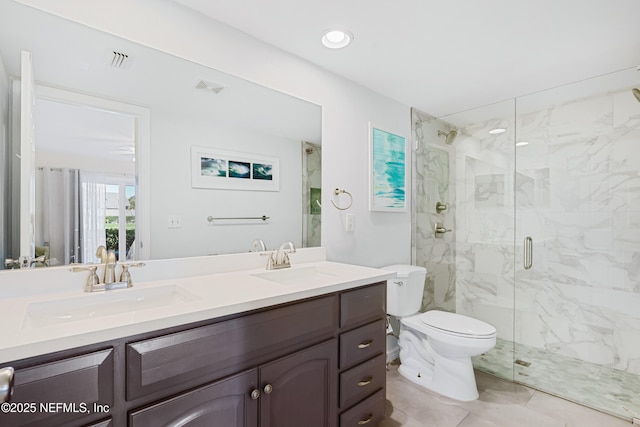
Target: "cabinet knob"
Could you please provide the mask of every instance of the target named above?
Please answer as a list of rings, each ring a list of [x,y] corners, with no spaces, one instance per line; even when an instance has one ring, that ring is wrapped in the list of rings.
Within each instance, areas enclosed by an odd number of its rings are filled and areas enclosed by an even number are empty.
[[[368,377],[367,379],[360,381],[357,384],[358,387],[363,387],[368,385],[371,384],[373,378],[372,377]]]
[[[370,414],[367,418],[359,421],[358,422],[357,424],[360,425],[365,425],[372,421],[373,417],[373,414]]]
[[[4,403],[9,401],[13,393],[14,383],[14,369],[11,367],[0,368],[0,402]]]
[[[273,390],[273,386],[270,384],[266,384],[268,385],[265,385],[263,390],[266,395],[270,394]]]
[[[357,345],[358,349],[364,349],[370,347],[373,341],[374,340],[370,340],[363,342]]]
[[[250,395],[252,400],[257,400],[260,396],[260,391],[257,389],[253,389]]]

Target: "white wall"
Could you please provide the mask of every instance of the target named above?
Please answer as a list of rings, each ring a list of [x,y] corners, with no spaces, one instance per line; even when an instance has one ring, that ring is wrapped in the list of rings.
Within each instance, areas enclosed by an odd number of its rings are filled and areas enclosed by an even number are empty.
[[[152,259],[215,254],[248,252],[254,239],[263,239],[269,249],[277,248],[283,241],[291,241],[299,248],[302,242],[302,196],[301,142],[258,133],[213,122],[204,123],[200,118],[191,120],[186,117],[168,117],[158,110],[152,112],[151,146],[151,231],[151,255]],[[233,142],[231,151],[278,158],[280,169],[280,191],[246,191],[192,188],[190,146],[198,146],[229,150],[229,141]],[[271,217],[267,223],[260,221],[223,221],[224,226],[210,224],[206,217],[254,217],[264,215]],[[168,215],[179,215],[181,220],[181,228],[168,228]],[[158,144],[164,148],[153,150]]]
[[[322,227],[322,244],[327,248],[328,259],[371,266],[410,262],[410,213],[369,213],[368,205],[368,122],[397,131],[410,138],[410,114],[409,107],[328,72],[307,62],[169,1],[140,0],[133,2],[126,0],[95,0],[88,6],[84,0],[21,0],[19,1],[91,26],[217,69],[318,104],[323,106],[323,206],[330,206],[331,190],[338,187],[348,190],[354,197],[353,207],[347,212],[323,208]],[[355,214],[355,231],[350,233],[343,230],[345,213]],[[349,55],[346,49],[335,53],[339,55]]]

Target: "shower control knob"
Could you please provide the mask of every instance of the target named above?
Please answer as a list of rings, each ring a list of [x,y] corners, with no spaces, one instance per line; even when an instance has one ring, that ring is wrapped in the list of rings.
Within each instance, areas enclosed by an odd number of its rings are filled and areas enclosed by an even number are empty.
[[[444,233],[452,231],[451,229],[446,229],[443,225],[442,223],[435,223],[434,228],[435,233],[436,237],[441,237]]]

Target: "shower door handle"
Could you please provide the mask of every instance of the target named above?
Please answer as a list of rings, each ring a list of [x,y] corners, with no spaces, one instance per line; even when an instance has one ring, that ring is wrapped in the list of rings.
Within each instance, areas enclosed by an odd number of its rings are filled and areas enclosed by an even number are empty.
[[[533,261],[533,241],[531,237],[527,236],[524,240],[524,269],[531,269]]]

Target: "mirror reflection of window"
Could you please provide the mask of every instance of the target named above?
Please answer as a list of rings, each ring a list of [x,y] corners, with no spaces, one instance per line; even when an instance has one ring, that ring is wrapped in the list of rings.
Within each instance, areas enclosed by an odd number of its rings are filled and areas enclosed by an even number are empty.
[[[117,260],[133,259],[135,255],[135,248],[133,244],[135,240],[135,188],[134,177],[122,177],[119,183],[107,178],[106,193],[106,207],[105,226],[106,246],[107,250],[113,250],[116,254]]]

